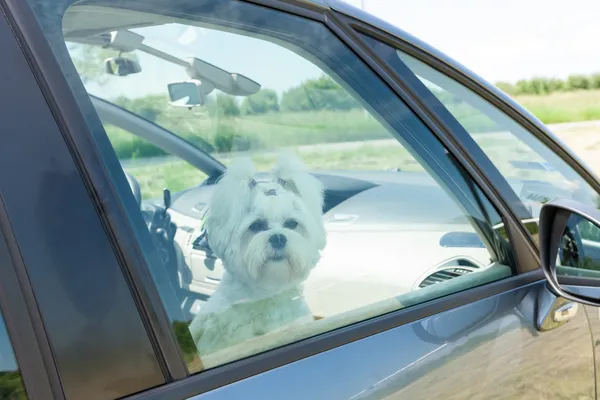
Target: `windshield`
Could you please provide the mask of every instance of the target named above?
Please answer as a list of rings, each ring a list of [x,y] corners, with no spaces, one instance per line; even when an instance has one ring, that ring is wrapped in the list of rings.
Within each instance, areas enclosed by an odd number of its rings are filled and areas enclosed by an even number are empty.
[[[399,146],[381,146],[380,140],[389,141],[389,133],[350,93],[313,63],[278,45],[246,36],[174,23],[128,30],[142,36],[145,46],[181,60],[193,57],[227,72],[245,77],[259,85],[259,90],[249,95],[233,95],[216,88],[206,95],[201,106],[182,107],[169,97],[169,85],[190,80],[189,72],[180,64],[140,50],[122,53],[121,57],[138,63],[142,71],[125,76],[110,75],[103,70],[105,60],[119,56],[119,52],[92,44],[71,42],[68,48],[89,93],[125,109],[170,131],[227,166],[236,155],[250,154],[259,170],[267,170],[275,161],[274,150],[290,147],[302,152],[304,161],[311,169],[332,170],[374,170],[397,169],[412,171],[424,171],[410,154]],[[156,158],[166,155],[161,149],[136,139],[135,147],[125,133],[109,125],[107,133],[124,166],[138,165],[141,159]],[[267,57],[278,62],[279,74],[265,69],[262,60]],[[328,148],[318,147],[329,143]]]

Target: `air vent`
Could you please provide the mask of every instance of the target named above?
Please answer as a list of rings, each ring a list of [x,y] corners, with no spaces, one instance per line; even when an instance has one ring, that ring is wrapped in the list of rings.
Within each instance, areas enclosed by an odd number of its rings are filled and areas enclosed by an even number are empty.
[[[448,280],[452,279],[459,276],[472,272],[471,270],[460,268],[452,268],[438,271],[430,275],[423,280],[419,286],[419,288],[423,288],[429,286]]]
[[[479,268],[477,264],[467,259],[457,258],[448,261],[438,267],[439,269],[433,273],[425,277],[417,287],[422,288],[433,285],[470,273]]]

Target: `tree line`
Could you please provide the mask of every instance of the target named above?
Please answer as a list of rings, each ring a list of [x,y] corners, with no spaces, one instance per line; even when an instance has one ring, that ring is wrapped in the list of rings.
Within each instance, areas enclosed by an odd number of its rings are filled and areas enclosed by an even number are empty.
[[[496,83],[496,86],[505,92],[510,95],[545,95],[557,92],[565,92],[581,90],[587,90],[600,89],[600,73],[597,73],[588,75],[578,74],[568,76],[566,79],[540,77],[536,77],[529,79],[518,80],[515,84],[501,81]]]
[[[356,108],[360,108],[360,104],[345,90],[328,76],[324,76],[307,80],[302,83],[283,92],[280,99],[276,91],[266,88],[253,95],[243,98],[240,103],[235,97],[222,93],[207,97],[207,103],[203,106],[211,116],[219,115],[235,117],[245,115],[257,115],[272,112],[294,112],[328,110],[348,110]],[[155,121],[168,105],[168,98],[164,95],[150,95],[133,99],[125,97],[116,98],[115,103],[151,121]]]

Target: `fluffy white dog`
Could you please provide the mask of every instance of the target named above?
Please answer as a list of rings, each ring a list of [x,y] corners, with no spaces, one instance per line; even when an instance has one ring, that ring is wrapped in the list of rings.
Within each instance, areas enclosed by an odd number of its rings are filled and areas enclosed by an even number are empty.
[[[249,159],[243,159],[234,163],[216,186],[211,202],[206,222],[208,242],[215,255],[222,260],[225,271],[221,284],[191,323],[190,331],[201,356],[257,336],[311,321],[313,317],[304,299],[302,284],[319,260],[321,251],[326,245],[326,234],[322,218],[323,188],[319,180],[310,175],[299,160],[293,155],[283,155],[273,171],[272,180],[260,181],[255,178],[255,167]]]

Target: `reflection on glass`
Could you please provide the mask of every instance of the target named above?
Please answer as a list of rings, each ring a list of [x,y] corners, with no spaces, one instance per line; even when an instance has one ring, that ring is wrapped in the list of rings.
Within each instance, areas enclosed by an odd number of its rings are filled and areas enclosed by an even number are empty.
[[[557,258],[557,274],[565,276],[584,276],[600,278],[600,227],[578,215],[570,215],[564,234],[560,243]]]

